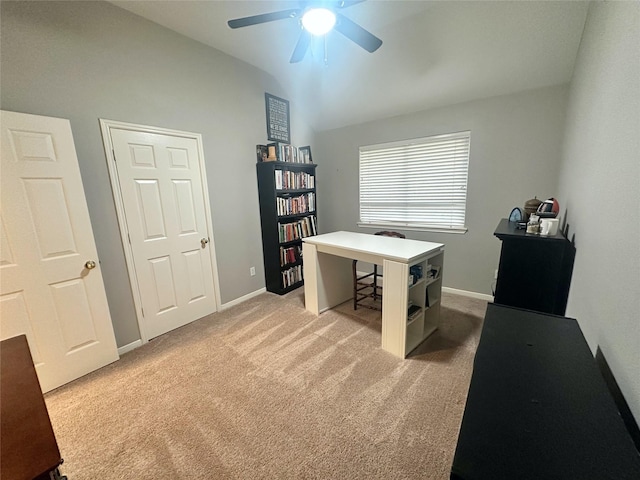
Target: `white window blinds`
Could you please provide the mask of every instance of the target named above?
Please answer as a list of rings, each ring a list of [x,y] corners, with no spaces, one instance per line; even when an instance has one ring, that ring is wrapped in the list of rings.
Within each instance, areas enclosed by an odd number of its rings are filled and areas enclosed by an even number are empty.
[[[466,198],[470,143],[470,131],[411,140],[360,147],[359,153],[360,179],[360,223],[364,225],[398,226],[455,231],[466,230],[465,223]]]

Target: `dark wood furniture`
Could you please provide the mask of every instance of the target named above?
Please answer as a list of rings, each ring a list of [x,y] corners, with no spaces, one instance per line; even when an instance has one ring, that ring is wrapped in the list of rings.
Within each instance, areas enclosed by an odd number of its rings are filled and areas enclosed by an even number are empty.
[[[460,480],[489,479],[583,480],[587,479],[636,480],[640,478],[640,455],[625,427],[610,393],[576,321],[572,319],[489,303],[474,363],[474,367],[450,478]]]
[[[256,163],[259,196],[265,280],[267,291],[282,295],[303,285],[302,270],[301,238],[316,234],[316,220],[315,197],[316,189],[315,174],[316,164],[308,163],[295,163],[274,161]],[[311,194],[314,199],[312,210],[282,215],[278,213],[278,201],[300,198]],[[282,232],[294,232],[293,238],[284,238]],[[294,261],[288,261],[287,253],[294,253]],[[312,183],[298,180],[313,178]],[[283,182],[277,181],[276,174]]]
[[[35,478],[60,478],[57,470],[62,461],[28,345],[25,334],[4,340],[0,344],[0,369],[1,373],[0,398],[1,419],[0,432],[0,478],[10,480],[31,480]]]
[[[527,234],[525,229],[516,229],[516,222],[510,222],[506,219],[502,219],[493,234],[502,241],[501,253],[494,300],[495,303],[559,315],[565,315],[575,255],[575,247],[560,232],[552,236],[541,236],[537,234]]]

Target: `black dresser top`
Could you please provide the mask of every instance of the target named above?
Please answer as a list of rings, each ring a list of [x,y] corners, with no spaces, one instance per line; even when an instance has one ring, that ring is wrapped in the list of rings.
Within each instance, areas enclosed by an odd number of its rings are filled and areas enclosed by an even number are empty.
[[[494,233],[495,236],[502,240],[506,238],[518,238],[535,240],[554,241],[567,241],[567,240],[558,227],[558,232],[554,235],[542,236],[544,235],[526,233],[526,229],[517,229],[516,227],[518,222],[510,222],[508,219],[504,218],[499,223]]]

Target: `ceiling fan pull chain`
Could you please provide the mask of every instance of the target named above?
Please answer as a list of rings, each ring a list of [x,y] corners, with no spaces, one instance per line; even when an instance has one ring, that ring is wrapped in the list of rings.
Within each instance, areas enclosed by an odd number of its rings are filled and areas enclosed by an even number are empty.
[[[323,37],[324,61],[324,65],[327,66],[328,66],[327,44],[327,35],[324,35]]]

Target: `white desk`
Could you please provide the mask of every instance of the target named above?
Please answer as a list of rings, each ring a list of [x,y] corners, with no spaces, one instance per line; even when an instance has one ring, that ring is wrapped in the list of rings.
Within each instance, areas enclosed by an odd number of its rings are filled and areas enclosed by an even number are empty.
[[[444,256],[444,245],[435,243],[343,231],[303,238],[305,305],[307,310],[318,315],[322,312],[348,300],[353,297],[353,282],[351,264],[352,259],[383,265],[384,283],[382,303],[382,349],[403,358],[433,332],[438,327],[441,285]],[[421,263],[425,272],[427,264],[440,266],[440,273],[437,279],[429,280],[423,278],[414,285],[409,285],[409,267]],[[409,300],[423,309],[420,316],[407,320],[407,305]]]

